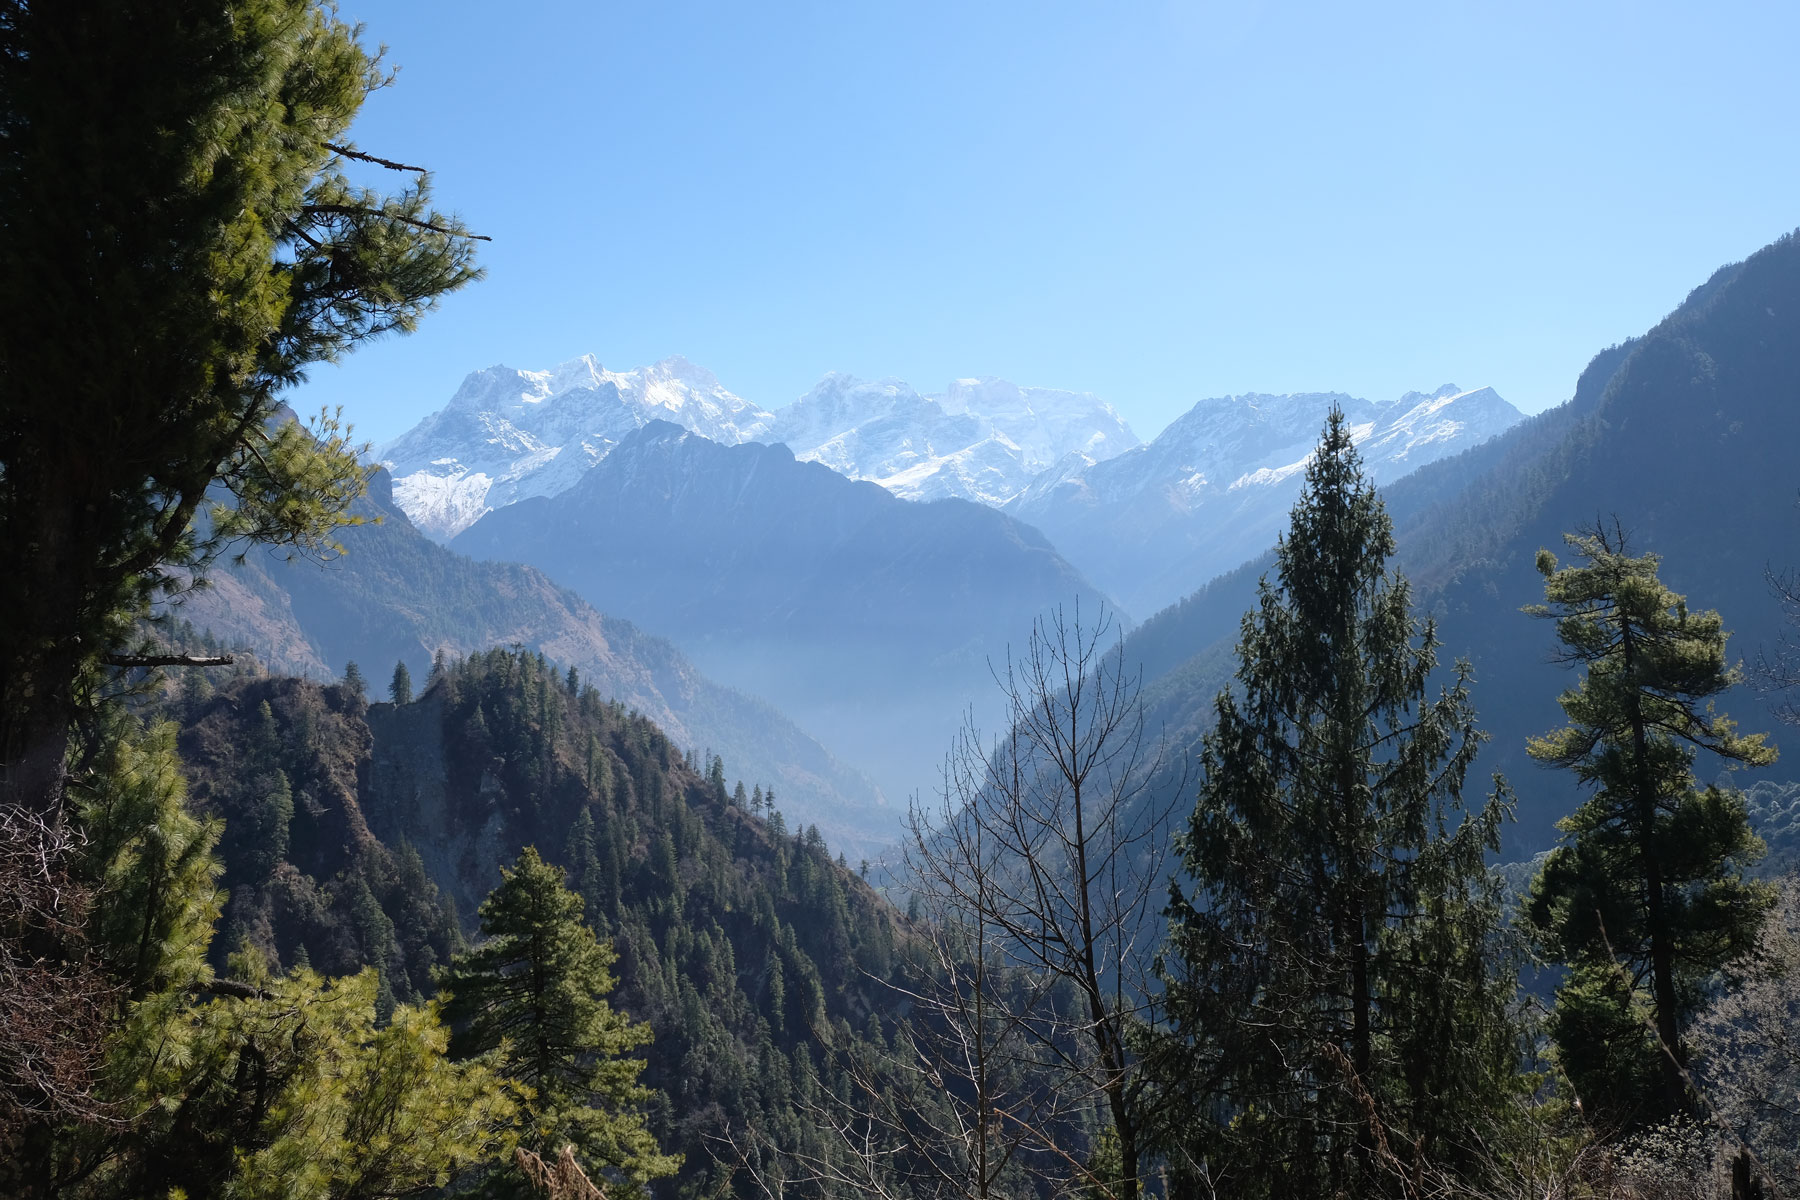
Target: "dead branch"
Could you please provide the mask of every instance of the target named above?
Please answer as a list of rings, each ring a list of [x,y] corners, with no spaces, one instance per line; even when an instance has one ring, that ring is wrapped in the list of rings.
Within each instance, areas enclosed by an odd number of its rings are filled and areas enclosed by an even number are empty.
[[[234,665],[235,659],[231,655],[213,656],[200,656],[181,654],[160,654],[144,655],[113,653],[105,655],[103,660],[106,665],[126,669],[181,666],[186,667],[210,667]]]
[[[324,148],[341,157],[380,166],[391,170],[421,174],[428,173],[426,168],[401,163],[376,156],[339,144],[325,143]]]

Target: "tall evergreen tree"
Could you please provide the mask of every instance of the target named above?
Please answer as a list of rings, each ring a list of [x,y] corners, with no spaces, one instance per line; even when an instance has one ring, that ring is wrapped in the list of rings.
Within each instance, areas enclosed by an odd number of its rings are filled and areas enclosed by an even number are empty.
[[[136,622],[156,595],[184,587],[227,547],[248,540],[328,553],[366,479],[346,430],[327,415],[309,429],[279,419],[282,391],[315,365],[390,330],[409,330],[438,297],[474,279],[471,238],[455,219],[431,210],[423,174],[405,167],[406,184],[390,192],[351,184],[349,164],[398,165],[360,152],[345,136],[365,97],[390,75],[358,42],[358,30],[317,0],[2,0],[0,12],[0,371],[8,381],[0,447],[0,613],[0,804],[53,822],[60,816],[70,731],[90,710],[100,677],[161,650],[136,644]]]
[[[649,1039],[649,1029],[612,1010],[604,998],[613,987],[613,952],[581,921],[582,900],[564,885],[563,874],[528,847],[479,909],[484,944],[456,958],[440,980],[448,996],[444,1014],[460,1028],[451,1048],[461,1056],[495,1054],[498,1072],[530,1089],[518,1128],[523,1147],[551,1159],[569,1144],[589,1176],[606,1176],[609,1195],[643,1195],[650,1179],[673,1174],[681,1160],[659,1152],[641,1109],[652,1093],[635,1082],[645,1063],[623,1056]],[[491,1192],[516,1192],[523,1181],[508,1174],[490,1180]]]
[[[1202,754],[1203,785],[1180,850],[1192,887],[1172,893],[1165,973],[1172,1036],[1155,1058],[1174,1116],[1167,1138],[1173,1165],[1206,1174],[1218,1192],[1244,1196],[1389,1194],[1414,1171],[1475,1172],[1493,1113],[1514,1090],[1520,1045],[1513,1013],[1514,978],[1495,954],[1502,924],[1498,896],[1483,861],[1510,806],[1503,783],[1475,813],[1463,806],[1464,777],[1479,744],[1464,662],[1434,699],[1426,686],[1437,664],[1435,625],[1412,616],[1408,583],[1385,568],[1394,548],[1390,520],[1360,464],[1344,415],[1332,412],[1277,555],[1276,580],[1262,580],[1259,605],[1242,621],[1236,691],[1221,692]]]
[[[375,971],[327,982],[305,969],[274,979],[256,953],[233,957],[237,978],[216,979],[207,959],[219,906],[212,849],[219,827],[188,812],[173,726],[139,727],[132,718],[110,711],[92,786],[81,791],[75,814],[88,838],[78,850],[77,878],[92,888],[86,948],[105,968],[97,1000],[106,1009],[105,1065],[92,1084],[106,1120],[45,1125],[5,1142],[0,1158],[0,1195],[105,1200],[180,1194],[191,1198],[279,1195],[307,1200],[416,1194],[437,1187],[509,1150],[513,1091],[481,1064],[451,1064],[435,1007],[397,1008],[385,1030],[375,1029],[379,982]]]
[[[413,698],[410,672],[403,660],[397,662],[391,681],[389,691],[391,701],[397,705],[410,704]]]
[[[598,931],[606,930],[606,908],[608,893],[605,869],[599,858],[595,823],[589,808],[584,804],[570,830],[565,851],[565,858],[569,865],[569,877],[582,901],[585,920],[590,927]]]
[[[245,857],[253,881],[259,882],[268,877],[287,857],[294,806],[290,784],[285,773],[278,769],[251,781],[252,801],[240,821],[244,829],[232,831],[249,849]]]
[[[0,860],[35,859],[58,878],[70,868],[67,796],[95,787],[97,709],[121,671],[194,660],[140,636],[152,601],[192,585],[228,548],[256,542],[325,555],[367,480],[348,430],[329,413],[306,425],[282,419],[281,394],[313,364],[336,359],[371,337],[412,327],[440,296],[474,279],[471,238],[454,218],[432,211],[423,174],[409,167],[394,190],[352,185],[349,164],[400,166],[359,151],[346,136],[364,98],[390,79],[353,27],[320,0],[0,0],[0,377],[6,379],[0,440],[0,744]],[[29,930],[34,958],[54,978],[84,956],[52,918]],[[63,1058],[75,1071],[91,1069],[100,1051],[65,1041]],[[13,1058],[21,1023],[0,1019],[0,1063]]]
[[[1526,611],[1556,621],[1561,661],[1586,668],[1583,676],[1558,699],[1571,724],[1531,741],[1528,752],[1543,763],[1570,770],[1593,794],[1560,828],[1564,834],[1534,884],[1526,913],[1548,952],[1570,966],[1549,1025],[1559,1061],[1589,1113],[1610,1124],[1654,1120],[1691,1107],[1682,1071],[1688,1056],[1683,1034],[1716,974],[1751,951],[1774,893],[1742,876],[1741,867],[1761,854],[1741,793],[1727,786],[1698,784],[1693,763],[1702,749],[1725,764],[1768,765],[1777,756],[1762,734],[1743,735],[1709,701],[1741,680],[1726,658],[1727,634],[1716,611],[1694,611],[1659,580],[1657,555],[1631,556],[1617,523],[1565,536],[1580,561],[1562,567],[1547,549],[1538,553],[1548,603]]]

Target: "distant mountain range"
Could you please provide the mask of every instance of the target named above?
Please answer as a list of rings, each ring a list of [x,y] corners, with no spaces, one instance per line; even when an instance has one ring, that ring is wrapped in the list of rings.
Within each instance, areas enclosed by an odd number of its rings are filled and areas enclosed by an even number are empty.
[[[1346,410],[1381,481],[1485,440],[1519,418],[1491,389],[1444,388],[1382,404],[1333,393],[1203,400],[1147,445],[1097,396],[961,378],[933,397],[893,380],[870,382],[835,373],[790,405],[772,412],[725,389],[712,374],[678,358],[627,372],[608,371],[587,356],[542,372],[496,367],[468,375],[447,407],[380,451],[395,476],[394,499],[424,531],[479,559],[530,562],[602,610],[672,639],[710,675],[770,700],[897,795],[925,789],[962,711],[996,694],[988,670],[1054,605],[1117,598],[1125,613],[1148,614],[1263,550],[1276,537],[1327,409]]]
[[[998,506],[1015,497],[1043,472],[1071,464],[1091,465],[1138,446],[1138,439],[1110,405],[1090,394],[1020,386],[998,379],[958,379],[940,395],[924,397],[900,381],[867,382],[835,372],[798,400],[778,412],[756,440],[787,444],[801,460],[820,462],[850,478],[875,482],[902,498],[918,500],[957,498]]]
[[[526,562],[551,573],[603,611],[629,618],[675,640],[708,674],[770,700],[896,794],[928,790],[961,716],[972,705],[983,712],[996,692],[989,664],[1002,670],[1009,645],[1024,645],[1036,618],[1063,604],[1094,613],[1105,600],[1037,531],[988,506],[952,499],[916,503],[796,457],[785,445],[723,445],[668,422],[652,422],[627,436],[574,486],[554,496],[526,498],[490,513],[454,539],[453,548],[478,558]]]
[[[1284,527],[1327,412],[1335,405],[1349,416],[1370,477],[1384,485],[1426,464],[1481,444],[1519,421],[1520,413],[1488,387],[1464,392],[1451,383],[1429,394],[1411,392],[1391,402],[1374,402],[1339,393],[1251,394],[1202,400],[1149,443],[1103,461],[1069,464],[1042,476],[1007,503],[1004,510],[1040,528],[1058,548],[1131,611],[1147,616],[1269,548]]]
[[[734,776],[776,790],[791,821],[818,825],[835,846],[853,855],[877,852],[896,837],[900,813],[868,778],[839,760],[764,699],[727,687],[702,674],[675,646],[610,613],[603,614],[532,566],[474,561],[422,537],[395,503],[387,473],[378,471],[357,511],[368,523],[339,532],[347,553],[324,564],[253,552],[242,565],[219,568],[210,587],[185,598],[178,615],[227,642],[247,644],[272,669],[326,681],[341,676],[348,661],[357,661],[379,699],[396,661],[404,661],[422,686],[436,651],[458,656],[512,644],[538,651],[563,668],[573,666],[608,699],[616,699],[648,717],[686,750],[720,754]]]
[[[677,357],[627,372],[611,372],[587,355],[542,372],[495,366],[467,376],[447,406],[378,451],[395,477],[395,499],[419,528],[442,541],[454,536],[489,511],[531,496],[554,495],[568,489],[628,433],[654,420],[668,420],[722,445],[756,442],[787,445],[800,460],[821,462],[847,477],[876,482],[907,499],[961,498],[997,506],[1020,492],[1036,475],[1060,463],[1092,463],[1136,446],[1139,441],[1111,406],[1091,395],[1024,387],[994,379],[959,379],[940,396],[922,396],[900,381],[866,382],[834,373],[794,403],[773,414],[724,389],[712,374]]]
[[[728,445],[751,439],[772,420],[771,414],[723,389],[712,374],[677,357],[626,373],[606,371],[589,355],[542,372],[496,366],[468,375],[448,404],[378,452],[394,477],[394,499],[419,529],[441,541],[453,536],[491,510],[527,497],[556,494],[572,486],[628,433],[653,420],[667,419]]]

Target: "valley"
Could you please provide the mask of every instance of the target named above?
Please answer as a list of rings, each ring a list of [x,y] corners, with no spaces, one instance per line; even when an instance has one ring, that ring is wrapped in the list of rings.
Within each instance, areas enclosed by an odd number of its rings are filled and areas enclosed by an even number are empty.
[[[1774,7],[1682,13],[1325,7],[384,5],[332,0],[0,0],[0,986],[0,1200],[1766,1200],[1800,1193],[1800,253],[1784,120],[1796,17]]]

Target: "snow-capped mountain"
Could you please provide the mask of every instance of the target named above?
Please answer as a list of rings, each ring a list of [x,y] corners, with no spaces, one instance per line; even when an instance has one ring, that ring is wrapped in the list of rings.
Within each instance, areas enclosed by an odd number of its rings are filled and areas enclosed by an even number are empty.
[[[925,397],[898,380],[869,382],[833,372],[807,394],[777,413],[763,440],[785,444],[803,461],[818,461],[851,478],[875,482],[907,500],[963,498],[999,507],[1018,494],[1038,475],[1065,459],[1092,465],[1139,445],[1138,439],[1109,404],[1090,394],[1020,386],[994,378],[954,380],[943,394]]]
[[[1466,391],[1449,384],[1429,394],[1411,392],[1392,402],[1374,402],[1338,393],[1228,396],[1201,401],[1149,443],[1091,466],[1071,459],[1043,473],[1004,509],[1043,530],[1065,555],[1131,611],[1143,615],[1156,611],[1272,545],[1291,507],[1327,412],[1335,404],[1349,417],[1369,475],[1378,483],[1387,483],[1429,462],[1480,444],[1519,421],[1521,414],[1489,388]]]
[[[628,433],[652,420],[667,420],[721,444],[784,443],[803,461],[818,461],[853,479],[874,481],[906,499],[963,498],[997,506],[1017,495],[1035,476],[1062,460],[1088,465],[1128,450],[1139,442],[1112,407],[1092,395],[1018,386],[999,379],[958,379],[941,395],[924,396],[898,381],[866,382],[834,373],[801,398],[774,414],[724,389],[712,374],[677,357],[624,373],[607,371],[590,355],[539,372],[498,366],[468,375],[448,405],[378,452],[394,476],[395,499],[419,529],[447,541],[488,512],[523,498],[565,492]]]
[[[675,356],[651,366],[623,372],[606,371],[590,354],[540,372],[497,366],[469,374],[447,406],[377,452],[394,477],[394,498],[417,527],[439,540],[447,540],[488,512],[530,495],[556,495],[571,486],[625,435],[653,420],[669,420],[724,444],[754,439],[772,418],[768,412],[724,389],[711,373]]]

